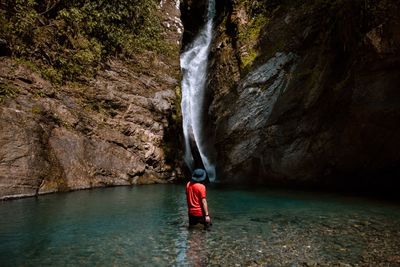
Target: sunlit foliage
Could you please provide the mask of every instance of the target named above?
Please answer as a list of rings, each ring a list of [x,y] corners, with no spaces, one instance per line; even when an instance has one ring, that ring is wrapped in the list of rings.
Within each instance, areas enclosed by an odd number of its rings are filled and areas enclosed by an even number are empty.
[[[0,7],[0,38],[6,41],[13,56],[33,61],[45,77],[56,83],[60,83],[66,80],[78,80],[94,75],[103,60],[110,55],[128,57],[137,52],[148,50],[163,54],[169,47],[161,38],[161,27],[159,13],[156,0],[122,0],[118,1],[94,0],[3,0]]]

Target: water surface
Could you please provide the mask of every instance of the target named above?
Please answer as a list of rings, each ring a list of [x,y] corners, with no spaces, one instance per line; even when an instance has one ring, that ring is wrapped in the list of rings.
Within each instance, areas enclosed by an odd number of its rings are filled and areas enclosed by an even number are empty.
[[[110,188],[49,195],[0,203],[0,266],[112,266],[192,266],[221,265],[225,266],[256,265],[290,266],[347,264],[365,266],[400,266],[400,207],[394,204],[332,195],[262,190],[224,189],[209,188],[208,198],[213,225],[210,230],[188,229],[184,185],[153,185],[147,186]]]

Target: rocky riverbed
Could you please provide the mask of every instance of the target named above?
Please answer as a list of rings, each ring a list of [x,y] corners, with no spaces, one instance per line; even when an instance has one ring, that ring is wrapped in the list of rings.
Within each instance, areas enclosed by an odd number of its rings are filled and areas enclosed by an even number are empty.
[[[0,203],[0,217],[9,219],[0,221],[0,260],[2,266],[31,265],[50,266],[67,264],[85,266],[102,265],[131,266],[141,265],[156,266],[321,266],[400,266],[400,205],[357,197],[348,197],[332,194],[309,192],[292,192],[263,189],[223,188],[209,188],[207,196],[213,225],[209,230],[197,229],[188,229],[188,223],[184,185],[150,185],[137,187],[116,187],[42,196],[37,199],[30,198]]]
[[[343,216],[327,216],[322,214],[316,217],[304,214],[286,218],[286,214],[277,212],[267,216],[248,218],[248,222],[237,223],[233,222],[229,229],[222,229],[218,226],[218,231],[222,231],[219,242],[221,242],[221,249],[225,249],[226,255],[211,255],[207,263],[211,265],[217,264],[234,266],[238,261],[247,266],[374,266],[400,266],[400,257],[398,251],[400,244],[400,228],[396,225],[398,221],[391,218],[379,216],[372,218],[367,218],[359,214],[347,214]],[[235,231],[234,235],[224,235],[224,231]],[[210,242],[217,242],[210,232],[209,236]],[[249,231],[257,232],[256,236],[249,236]]]

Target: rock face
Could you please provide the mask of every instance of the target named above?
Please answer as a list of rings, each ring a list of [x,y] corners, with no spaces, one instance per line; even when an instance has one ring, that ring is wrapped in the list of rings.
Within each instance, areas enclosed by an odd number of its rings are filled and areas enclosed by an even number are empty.
[[[179,159],[179,134],[175,134],[180,127],[176,114],[179,103],[176,91],[179,86],[179,52],[182,27],[176,1],[163,1],[159,4],[164,14],[165,37],[177,48],[171,55],[160,57],[149,51],[135,55],[130,62],[112,58],[93,80],[84,85],[80,84],[72,84],[56,87],[41,78],[38,74],[27,67],[7,57],[0,58],[0,83],[2,96],[0,106],[0,199],[24,196],[32,196],[45,193],[106,186],[151,183],[162,183],[172,180],[176,177],[175,158]]]
[[[180,3],[181,16],[184,28],[183,36],[182,40],[184,44],[189,43],[194,39],[201,27],[204,23],[205,19],[205,15],[207,8],[207,0],[181,0]]]
[[[272,183],[288,185],[334,185],[341,184],[358,186],[393,186],[400,168],[400,126],[400,24],[396,16],[400,9],[396,2],[388,0],[378,3],[370,1],[345,1],[294,3],[287,1],[232,1],[220,10],[212,53],[213,62],[210,68],[210,86],[214,93],[211,103],[210,113],[214,118],[219,178],[226,181],[239,181]]]

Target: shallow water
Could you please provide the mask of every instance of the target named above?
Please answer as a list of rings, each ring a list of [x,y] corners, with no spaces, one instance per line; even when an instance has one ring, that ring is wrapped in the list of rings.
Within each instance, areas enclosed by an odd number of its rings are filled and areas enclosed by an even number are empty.
[[[253,265],[294,266],[332,265],[344,263],[363,266],[400,266],[400,207],[393,204],[332,195],[262,190],[217,189],[212,187],[208,191],[208,200],[214,225],[208,230],[187,228],[188,223],[183,185],[153,185],[147,186],[109,188],[49,195],[0,203],[0,266],[106,266],[195,266],[218,265],[226,266]]]

